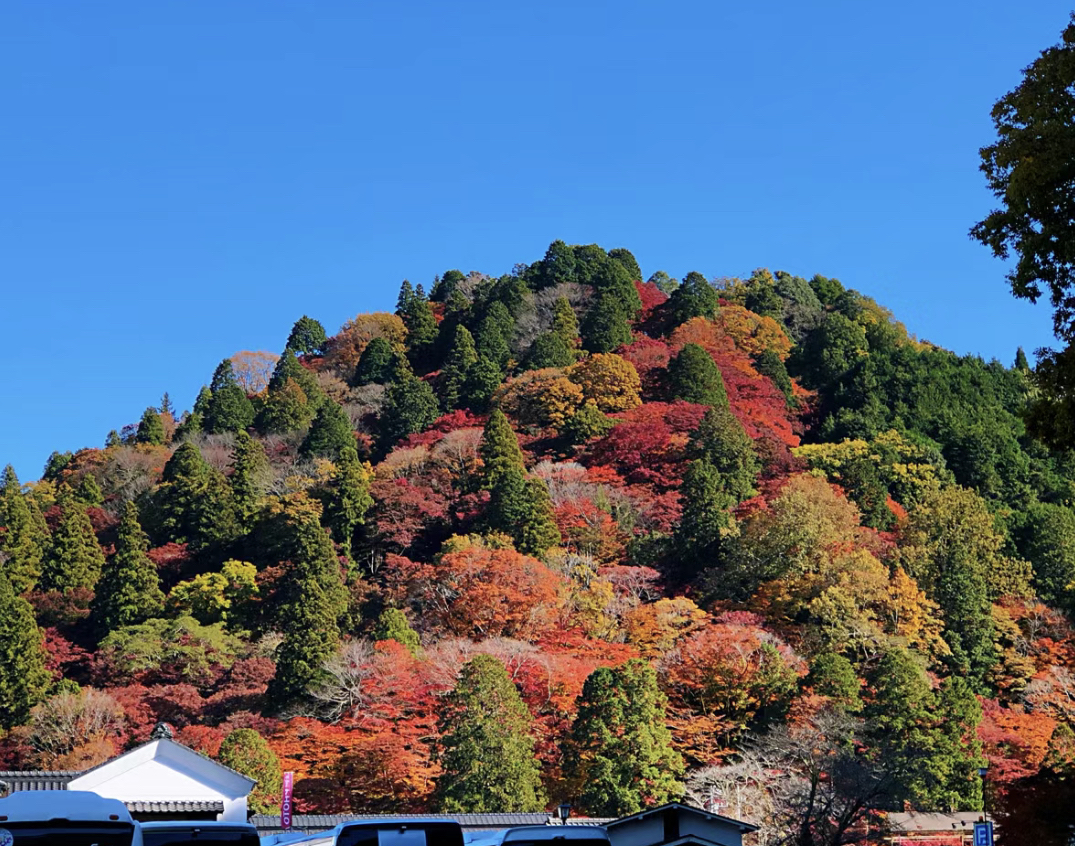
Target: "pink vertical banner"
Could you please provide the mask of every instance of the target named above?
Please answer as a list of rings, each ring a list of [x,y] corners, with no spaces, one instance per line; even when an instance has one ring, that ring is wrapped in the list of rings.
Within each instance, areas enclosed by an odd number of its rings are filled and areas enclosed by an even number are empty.
[[[285,830],[290,830],[292,823],[292,801],[294,778],[294,772],[284,772],[282,784],[281,817],[281,828]]]

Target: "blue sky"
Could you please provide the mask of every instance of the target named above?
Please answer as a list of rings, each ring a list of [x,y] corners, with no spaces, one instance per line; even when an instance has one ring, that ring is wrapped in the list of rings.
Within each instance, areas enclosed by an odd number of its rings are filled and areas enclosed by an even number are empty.
[[[6,344],[0,359],[0,464],[12,462],[24,480],[37,478],[49,452],[101,444],[108,430],[132,422],[166,390],[185,409],[221,359],[240,349],[280,349],[294,320],[306,312],[333,330],[358,312],[391,309],[402,278],[427,283],[448,267],[497,273],[540,257],[551,240],[630,247],[646,273],[742,275],[759,266],[833,276],[889,305],[918,337],[1010,363],[1018,344],[1033,349],[1051,341],[1049,309],[1011,299],[1000,263],[965,233],[993,205],[978,169],[977,149],[992,139],[989,109],[1039,51],[1057,40],[1071,9],[1065,2],[1004,3],[722,2],[333,2],[50,2],[9,0],[0,6],[0,109],[0,304]]]

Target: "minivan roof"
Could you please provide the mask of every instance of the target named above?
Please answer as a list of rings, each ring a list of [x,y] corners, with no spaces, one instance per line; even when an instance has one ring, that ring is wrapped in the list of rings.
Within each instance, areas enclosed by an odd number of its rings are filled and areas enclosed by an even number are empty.
[[[121,822],[131,823],[133,820],[126,806],[120,800],[102,797],[95,793],[87,791],[16,791],[4,798],[0,798],[0,820],[28,822],[59,820]]]
[[[143,829],[180,829],[184,830],[192,828],[235,828],[244,830],[257,831],[256,827],[249,823],[241,821],[201,820],[159,820],[155,821],[147,821],[140,824]]]

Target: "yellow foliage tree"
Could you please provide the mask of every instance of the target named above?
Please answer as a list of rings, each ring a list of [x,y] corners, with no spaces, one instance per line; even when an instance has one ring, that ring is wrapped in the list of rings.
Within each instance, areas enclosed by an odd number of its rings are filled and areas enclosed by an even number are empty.
[[[792,344],[785,332],[773,318],[766,316],[760,316],[741,306],[729,304],[721,308],[716,317],[715,324],[732,339],[736,347],[751,357],[759,355],[767,349],[773,350],[784,361],[790,353]]]
[[[385,338],[395,351],[402,351],[406,337],[406,329],[401,318],[394,314],[377,312],[368,314],[361,314],[343,324],[339,333],[328,340],[325,346],[324,362],[326,366],[335,369],[344,380],[350,379],[365,347],[372,339],[378,337]]]
[[[558,368],[545,368],[525,372],[507,382],[494,394],[494,401],[508,415],[521,424],[543,428],[550,427],[558,429],[580,409],[584,400],[583,389]]]
[[[585,398],[594,400],[599,410],[607,414],[628,410],[641,405],[641,384],[639,375],[633,364],[622,357],[612,353],[599,353],[586,358],[567,369],[567,376],[581,388]]]
[[[654,657],[663,655],[670,651],[678,639],[703,627],[708,619],[708,614],[687,597],[663,598],[654,603],[638,605],[626,613],[623,622],[628,642],[637,645],[643,657]]]

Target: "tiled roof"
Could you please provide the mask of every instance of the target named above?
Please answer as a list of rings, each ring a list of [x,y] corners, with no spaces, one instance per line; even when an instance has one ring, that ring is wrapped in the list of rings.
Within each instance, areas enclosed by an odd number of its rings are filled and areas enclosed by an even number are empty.
[[[979,812],[933,813],[905,812],[892,812],[887,814],[887,820],[893,831],[902,832],[952,832],[959,833],[972,830],[975,822],[982,816]]]
[[[24,791],[63,790],[67,789],[67,784],[75,777],[79,775],[79,771],[0,771],[0,783],[4,792]]]
[[[223,813],[225,804],[221,801],[203,800],[184,800],[144,801],[132,800],[124,803],[132,813]]]
[[[544,825],[548,823],[552,815],[540,812],[507,812],[503,813],[481,813],[438,815],[434,818],[456,821],[466,830],[496,829],[529,825]],[[299,814],[292,817],[292,829],[307,831],[332,828],[343,822],[359,820],[395,819],[396,815],[358,814]],[[280,832],[280,815],[254,814],[250,821],[263,833]],[[574,825],[604,825],[608,820],[600,819],[574,818],[568,822]]]

